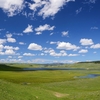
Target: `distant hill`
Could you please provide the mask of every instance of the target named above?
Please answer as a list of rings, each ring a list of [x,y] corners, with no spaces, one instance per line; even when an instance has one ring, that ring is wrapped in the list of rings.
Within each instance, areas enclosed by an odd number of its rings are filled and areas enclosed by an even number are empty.
[[[80,63],[100,63],[100,61],[87,61],[85,62],[77,62]]]

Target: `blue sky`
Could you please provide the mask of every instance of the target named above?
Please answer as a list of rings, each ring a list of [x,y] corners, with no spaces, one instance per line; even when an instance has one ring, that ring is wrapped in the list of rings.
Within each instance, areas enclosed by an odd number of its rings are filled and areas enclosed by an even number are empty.
[[[100,60],[100,0],[15,0],[0,0],[0,62],[5,63],[5,62],[16,63],[59,63],[73,63],[81,61],[87,61]]]

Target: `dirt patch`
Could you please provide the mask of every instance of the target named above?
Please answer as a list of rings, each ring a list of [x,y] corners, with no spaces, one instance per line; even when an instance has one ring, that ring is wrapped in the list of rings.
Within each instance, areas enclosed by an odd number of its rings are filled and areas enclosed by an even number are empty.
[[[65,94],[57,92],[52,93],[55,94],[53,95],[59,98],[65,97],[69,95],[70,94]]]

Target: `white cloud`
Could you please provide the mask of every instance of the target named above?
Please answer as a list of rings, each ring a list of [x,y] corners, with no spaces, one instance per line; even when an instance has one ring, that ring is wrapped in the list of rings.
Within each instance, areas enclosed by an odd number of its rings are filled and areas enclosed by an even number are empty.
[[[2,52],[3,51],[0,51],[0,55],[18,55],[20,54],[15,52],[20,49],[18,47],[6,46],[5,46],[2,48],[6,50]]]
[[[7,41],[12,43],[16,42],[16,39],[12,38],[7,38]]]
[[[21,33],[13,33],[14,35],[23,36],[23,34]]]
[[[6,34],[7,40],[7,41],[12,43],[16,42],[16,39],[14,38],[12,38],[12,34]]]
[[[4,47],[1,43],[0,46],[0,51],[2,51]]]
[[[6,34],[7,39],[8,38],[11,38],[12,36],[11,32],[10,34]]]
[[[20,63],[18,62],[22,63],[26,63],[27,62],[20,59],[9,59],[5,61],[8,63]]]
[[[19,50],[19,47],[13,47],[14,50]]]
[[[89,48],[98,49],[100,48],[100,44],[99,43],[94,45],[93,45]]]
[[[25,45],[25,43],[23,42],[19,42],[20,45]]]
[[[43,56],[46,54],[42,53],[39,55]]]
[[[82,11],[82,7],[80,7],[77,11],[76,9],[76,14],[78,14]]]
[[[89,51],[85,49],[82,49],[78,52],[81,53],[87,53]]]
[[[0,44],[2,44],[6,43],[6,39],[0,39]]]
[[[4,46],[4,49],[11,50],[19,50],[19,47],[8,46]]]
[[[18,56],[18,58],[22,58],[24,56]]]
[[[28,53],[24,53],[23,56],[35,56],[35,54]]]
[[[60,42],[56,45],[58,45],[57,48],[58,49],[59,49],[72,50],[76,50],[80,48],[81,47],[79,47],[68,42]]]
[[[5,53],[0,51],[0,55],[5,55],[3,54]]]
[[[31,43],[28,47],[29,50],[42,50],[42,46],[35,43]]]
[[[16,52],[11,49],[9,49],[5,51],[5,55],[14,55],[15,53]]]
[[[57,44],[57,42],[55,42],[51,41],[50,44]]]
[[[94,30],[100,29],[98,27],[95,26],[93,27],[90,28]]]
[[[38,35],[42,34],[42,32],[36,32],[36,35]]]
[[[46,1],[36,0],[32,0],[36,3],[31,4],[30,2],[29,4],[29,8],[34,11],[37,11],[37,8],[41,7],[42,5],[46,4]]]
[[[61,53],[57,53],[53,50],[50,50],[49,52],[51,56],[55,56],[58,57],[63,56],[67,56],[67,53],[63,50],[59,52]]]
[[[41,25],[37,28],[35,28],[35,31],[42,32],[43,31],[50,30],[54,30],[55,26],[51,26],[47,24],[43,25],[44,26]]]
[[[28,33],[33,32],[33,26],[28,24],[28,27],[22,32],[24,33]]]
[[[53,50],[54,51],[52,48],[44,48],[44,53],[51,53],[49,52]]]
[[[45,59],[34,59],[31,61],[28,62],[31,63],[42,63],[49,62],[49,60]]]
[[[12,47],[12,46],[3,46],[3,45],[0,45],[0,55],[15,55],[15,51],[19,50],[19,47]],[[5,49],[5,50],[4,49]],[[4,51],[3,50],[4,50]],[[3,51],[3,52],[2,51]],[[17,55],[17,54],[16,55]]]
[[[65,2],[76,1],[74,0],[49,0],[48,2],[47,0],[44,6],[40,11],[38,14],[39,16],[43,16],[44,20],[46,17],[53,16],[54,16],[57,12],[61,10],[61,8],[67,3]]]
[[[89,0],[90,3],[95,3],[97,1],[95,0]]]
[[[68,36],[69,31],[63,31],[62,34],[62,36]]]
[[[45,53],[49,53],[49,55],[57,57],[63,56],[67,56],[67,55],[66,51],[62,50],[58,53],[56,53],[54,49],[50,48],[49,49],[45,49],[44,52]]]
[[[55,33],[50,33],[50,35],[53,35]]]
[[[21,9],[22,10],[24,6],[23,5],[24,0],[0,0],[0,8],[2,8],[2,10],[6,13],[7,13],[8,16],[13,16],[19,13],[20,11],[21,13]]]
[[[70,54],[67,56],[79,56],[79,54]]]
[[[12,56],[8,56],[8,58],[14,58]]]
[[[0,31],[6,30],[4,29],[0,29]]]
[[[93,39],[86,39],[84,38],[80,40],[81,45],[85,45],[86,47],[86,45],[90,45],[94,44],[92,40]]]

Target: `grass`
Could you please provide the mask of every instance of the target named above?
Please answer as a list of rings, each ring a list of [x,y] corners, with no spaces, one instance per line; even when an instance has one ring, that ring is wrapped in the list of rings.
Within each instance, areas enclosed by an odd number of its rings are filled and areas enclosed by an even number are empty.
[[[88,63],[89,64],[83,63],[78,63],[80,64],[66,65],[59,66],[62,67],[81,68],[88,68],[93,70],[69,70],[63,71],[65,70],[46,71],[22,71],[22,68],[30,67],[30,63],[29,65],[19,64],[4,64],[6,65],[1,64],[0,67],[0,99],[3,100],[100,100],[100,77],[83,79],[75,78],[77,76],[81,76],[89,74],[100,74],[100,71],[95,69],[99,69],[100,64]],[[39,67],[42,65],[31,65],[31,67]]]

